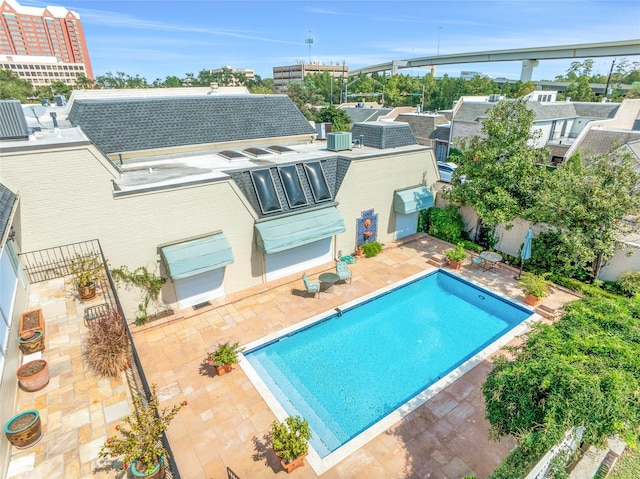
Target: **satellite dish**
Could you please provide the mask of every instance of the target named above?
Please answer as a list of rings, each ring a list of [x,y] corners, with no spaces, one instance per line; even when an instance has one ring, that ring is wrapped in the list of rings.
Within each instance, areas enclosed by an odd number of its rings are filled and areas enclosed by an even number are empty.
[[[35,105],[27,105],[23,106],[23,108],[25,116],[37,119],[42,116],[46,114],[46,110],[43,106],[33,104]]]
[[[41,105],[31,104],[33,105],[23,105],[23,110],[25,117],[35,118],[37,122],[40,126],[44,126],[39,122],[39,117],[40,117],[46,114],[46,109]]]

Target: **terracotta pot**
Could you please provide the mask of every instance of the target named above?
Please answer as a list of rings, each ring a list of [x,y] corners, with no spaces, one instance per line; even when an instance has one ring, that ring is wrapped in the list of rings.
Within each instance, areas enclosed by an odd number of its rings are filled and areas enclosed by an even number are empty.
[[[27,448],[37,443],[42,438],[42,432],[40,416],[38,410],[26,410],[14,416],[5,424],[4,429],[6,437],[13,446],[19,449]]]
[[[457,270],[461,269],[463,263],[461,262],[450,259],[449,261],[449,265],[452,269]]]
[[[165,455],[161,456],[157,466],[149,473],[142,473],[138,471],[136,467],[137,463],[137,460],[134,461],[131,467],[132,475],[135,477],[141,477],[147,479],[158,479],[161,477],[163,470],[162,468],[163,464],[164,456]]]
[[[27,391],[32,392],[37,391],[44,388],[49,382],[50,377],[47,360],[37,359],[39,360],[30,361],[19,367],[16,373],[17,378],[22,388]]]
[[[77,287],[79,295],[81,300],[86,300],[93,299],[96,295],[96,282],[92,282],[87,285],[83,286],[78,285]]]
[[[527,294],[525,294],[524,301],[527,304],[531,306],[535,306],[541,302],[539,298],[533,295]]]
[[[276,454],[282,467],[288,474],[299,468],[304,466],[304,459],[308,453],[303,454],[305,455],[300,456],[289,463],[285,463],[280,457],[276,452]]]
[[[233,369],[232,364],[224,364],[226,365],[218,366],[216,365],[215,367],[218,375],[221,376],[227,373],[230,373]]]
[[[32,354],[36,352],[43,351],[45,348],[44,335],[41,330],[29,330],[22,333],[18,339],[19,343],[19,347],[22,353],[26,355]]]
[[[22,336],[25,332],[31,331],[40,330],[44,337],[45,331],[45,327],[44,320],[41,307],[37,309],[29,310],[21,313],[20,319],[19,332],[19,336]]]

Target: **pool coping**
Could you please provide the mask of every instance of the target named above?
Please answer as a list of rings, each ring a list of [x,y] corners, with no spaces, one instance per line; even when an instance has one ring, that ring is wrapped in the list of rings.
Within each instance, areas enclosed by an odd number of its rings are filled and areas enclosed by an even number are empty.
[[[441,270],[450,275],[455,276],[498,297],[515,305],[521,309],[530,311],[531,315],[516,326],[470,358],[458,367],[362,432],[323,458],[322,459],[310,445],[307,461],[316,474],[320,475],[327,471],[414,411],[465,374],[517,337],[543,318],[532,309],[512,298],[494,291],[485,285],[464,276]],[[347,309],[376,297],[389,291],[434,273],[441,269],[432,266],[418,273],[346,303],[340,308],[332,308],[285,328],[243,345],[245,352],[258,348],[283,336],[291,334],[307,327],[334,314],[337,309]],[[239,354],[239,365],[279,421],[284,421],[288,414],[243,354]]]

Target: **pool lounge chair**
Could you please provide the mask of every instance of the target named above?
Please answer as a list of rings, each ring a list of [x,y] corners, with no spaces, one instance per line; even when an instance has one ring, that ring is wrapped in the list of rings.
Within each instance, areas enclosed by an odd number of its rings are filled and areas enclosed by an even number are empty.
[[[349,270],[346,262],[344,261],[339,261],[337,262],[336,263],[336,272],[340,278],[341,281],[345,281],[348,279],[351,284],[352,278],[352,274],[350,270]]]
[[[305,287],[306,291],[309,293],[313,293],[314,295],[317,293],[319,299],[320,289],[321,283],[319,282],[310,281],[306,273],[304,273],[302,277]]]

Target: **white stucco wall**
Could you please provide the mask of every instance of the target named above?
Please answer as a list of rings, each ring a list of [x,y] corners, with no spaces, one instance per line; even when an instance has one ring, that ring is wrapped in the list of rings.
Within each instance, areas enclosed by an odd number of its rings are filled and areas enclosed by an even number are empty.
[[[428,188],[432,186],[438,178],[435,156],[432,149],[420,148],[412,152],[399,154],[392,151],[370,158],[353,160],[336,198],[339,203],[338,208],[342,215],[346,226],[346,231],[336,237],[336,252],[341,250],[343,254],[349,254],[354,251],[356,243],[356,220],[361,217],[362,211],[372,209],[378,214],[378,241],[382,243],[393,241],[395,237],[395,215],[392,205],[395,190],[420,185],[424,177]]]

